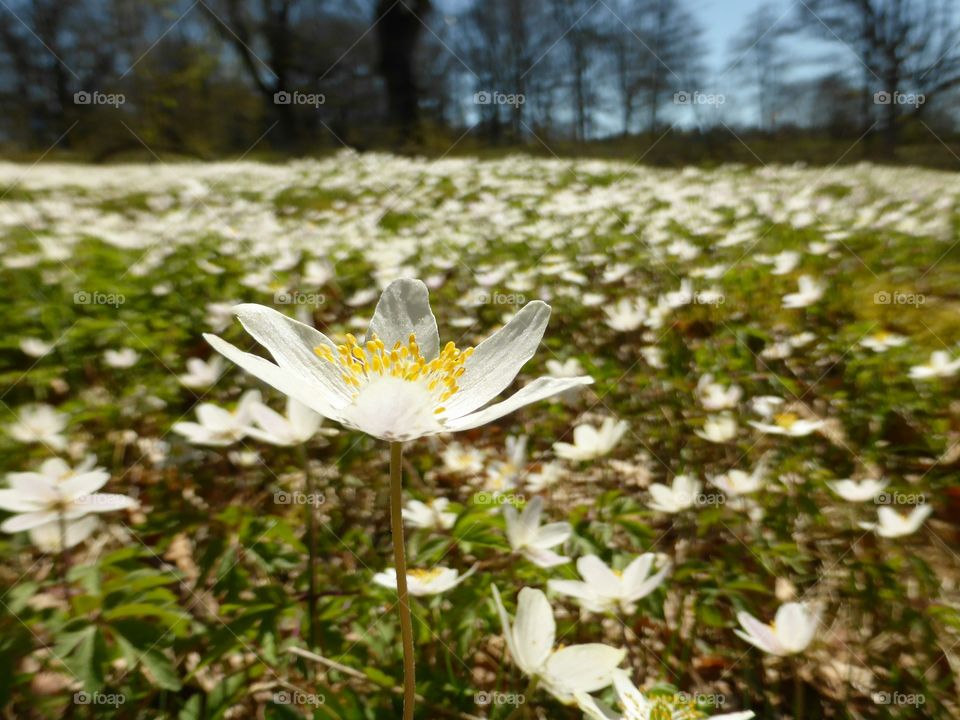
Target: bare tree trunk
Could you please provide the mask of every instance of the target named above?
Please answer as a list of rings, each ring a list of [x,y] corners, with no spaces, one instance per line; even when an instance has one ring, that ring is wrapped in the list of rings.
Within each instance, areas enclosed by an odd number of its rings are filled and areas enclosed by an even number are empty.
[[[417,0],[410,6],[396,0],[379,0],[377,7],[377,40],[379,52],[379,71],[386,85],[389,117],[397,132],[399,142],[419,141],[419,94],[413,64],[416,44],[423,28],[422,18],[430,10],[430,0]]]

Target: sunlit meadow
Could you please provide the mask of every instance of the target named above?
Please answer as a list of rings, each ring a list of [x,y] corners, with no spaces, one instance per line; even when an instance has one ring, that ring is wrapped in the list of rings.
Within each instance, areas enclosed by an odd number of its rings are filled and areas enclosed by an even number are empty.
[[[661,170],[601,161],[416,159],[342,153],[327,159],[276,164],[0,165],[3,284],[0,467],[0,703],[7,718],[426,718],[691,720],[697,718],[950,718],[960,713],[960,528],[960,248],[957,175],[877,166]]]

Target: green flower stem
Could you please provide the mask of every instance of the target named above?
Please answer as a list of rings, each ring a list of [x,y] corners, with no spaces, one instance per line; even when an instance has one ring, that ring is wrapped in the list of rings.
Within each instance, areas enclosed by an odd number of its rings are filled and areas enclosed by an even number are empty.
[[[308,550],[308,564],[307,568],[308,582],[307,606],[308,622],[308,641],[310,649],[317,647],[317,628],[316,624],[317,606],[316,578],[317,568],[317,553],[315,508],[312,501],[315,493],[315,486],[314,479],[310,471],[309,460],[303,445],[299,445],[297,449],[299,460],[305,476],[305,500],[304,507],[306,534],[306,542]]]
[[[403,649],[404,667],[404,687],[403,720],[412,720],[414,716],[415,696],[415,666],[412,623],[407,584],[407,572],[404,545],[404,534],[402,516],[402,442],[390,442],[390,497],[391,525],[398,592],[398,601]]]

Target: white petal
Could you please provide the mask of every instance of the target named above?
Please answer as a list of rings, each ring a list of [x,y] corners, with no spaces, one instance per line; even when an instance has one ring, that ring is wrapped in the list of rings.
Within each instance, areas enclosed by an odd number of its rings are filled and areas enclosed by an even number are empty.
[[[73,477],[61,484],[60,490],[66,497],[73,498],[89,494],[95,492],[104,486],[109,481],[109,474],[104,471],[94,471]]]
[[[137,501],[130,497],[121,494],[105,493],[95,493],[76,499],[73,504],[72,507],[85,512],[96,513],[113,511],[132,508],[136,508],[138,505]]]
[[[446,429],[453,432],[475,428],[497,419],[524,406],[563,392],[571,388],[592,383],[593,379],[587,376],[576,378],[558,378],[542,377],[532,382],[504,401],[497,403],[477,412],[450,420],[445,421]],[[448,416],[452,412],[448,406]]]
[[[611,569],[598,557],[594,555],[587,555],[577,560],[577,568],[584,581],[590,585],[598,594],[609,597],[616,597],[620,595],[622,587],[621,581]]]
[[[521,553],[531,562],[541,568],[551,568],[569,562],[571,558],[557,554],[551,550],[539,548],[531,546],[526,546]]]
[[[234,311],[249,334],[268,350],[280,367],[312,380],[314,384],[322,387],[327,391],[328,399],[333,405],[337,399],[347,402],[351,397],[333,364],[317,356],[314,349],[320,346],[327,346],[336,356],[337,346],[322,333],[314,328],[299,322],[271,308],[255,304],[242,304],[235,307]]]
[[[540,668],[549,656],[555,639],[555,622],[550,604],[542,591],[525,587],[519,593],[517,610],[515,618],[514,632],[519,665],[528,670]]]
[[[535,353],[545,331],[551,312],[551,307],[540,301],[532,301],[525,306],[502,328],[479,344],[464,364],[465,371],[459,381],[460,390],[446,405],[451,416],[464,415],[485,405],[510,385],[522,367]]]
[[[523,672],[532,672],[536,668],[529,668],[521,665],[521,658],[518,652],[516,644],[513,630],[510,623],[509,617],[503,604],[498,590],[495,584],[491,587],[497,611],[501,621],[503,632],[509,651],[514,663]]]
[[[18,490],[10,489],[2,489],[0,492],[0,509],[16,513],[35,512],[40,510],[47,505],[41,500],[31,495],[28,496]]]
[[[436,320],[430,306],[428,289],[422,281],[414,279],[399,279],[389,284],[381,296],[367,330],[367,340],[376,334],[389,350],[399,341],[403,345],[407,345],[410,335],[414,334],[422,356],[428,361],[437,357],[439,353],[439,338]]]
[[[612,682],[612,673],[624,658],[626,651],[598,643],[568,646],[552,654],[546,663],[545,674],[551,684],[571,695],[575,692],[593,692],[609,686]]]
[[[530,547],[541,549],[546,549],[554,547],[563,543],[572,535],[572,528],[570,524],[566,522],[557,522],[545,525],[536,530],[532,539],[529,543]]]
[[[595,600],[595,593],[589,584],[581,581],[565,580],[548,580],[548,587],[549,589],[560,594],[583,600]]]
[[[204,337],[214,349],[251,374],[284,394],[294,398],[324,416],[339,420],[339,413],[334,410],[332,402],[341,402],[339,394],[331,396],[322,385],[315,381],[313,376],[307,377],[285,370],[263,358],[253,354],[244,352],[216,336],[204,333]]]
[[[9,533],[14,533],[35,528],[55,520],[58,518],[58,513],[51,511],[42,511],[40,512],[31,512],[12,516],[5,521],[0,526],[0,530]]]

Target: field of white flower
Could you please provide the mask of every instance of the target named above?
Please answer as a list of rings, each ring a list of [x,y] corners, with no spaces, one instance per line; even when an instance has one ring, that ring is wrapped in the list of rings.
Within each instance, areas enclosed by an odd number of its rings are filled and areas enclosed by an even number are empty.
[[[625,163],[508,158],[427,160],[343,153],[320,161],[97,166],[0,164],[3,330],[0,342],[0,512],[0,704],[5,718],[441,718],[641,720],[958,717],[960,685],[960,182],[956,174],[873,166],[659,170]]]

